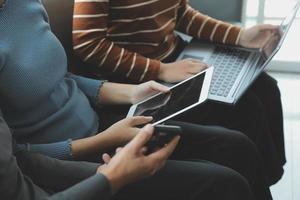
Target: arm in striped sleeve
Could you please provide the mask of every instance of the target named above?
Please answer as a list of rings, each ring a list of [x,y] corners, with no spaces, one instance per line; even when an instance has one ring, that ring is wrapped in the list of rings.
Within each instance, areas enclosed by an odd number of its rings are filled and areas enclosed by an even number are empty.
[[[239,26],[235,26],[231,24],[212,18],[197,11],[191,7],[188,3],[189,0],[182,0],[178,13],[177,30],[181,32],[185,33],[196,38],[203,39],[226,44],[238,45],[239,39],[241,33],[241,29]]]
[[[143,82],[148,80],[157,79],[159,71],[160,65],[159,61],[146,58],[138,54],[119,47],[107,38],[108,9],[109,0],[75,0],[73,22],[73,46],[75,53],[79,56],[86,62],[92,65],[94,73],[100,73],[112,75],[116,75],[120,77],[140,82]]]

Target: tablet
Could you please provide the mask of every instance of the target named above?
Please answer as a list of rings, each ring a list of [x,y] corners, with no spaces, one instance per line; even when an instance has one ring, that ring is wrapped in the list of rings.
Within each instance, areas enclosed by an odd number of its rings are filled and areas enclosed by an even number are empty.
[[[194,107],[204,102],[208,99],[208,95],[211,81],[213,73],[213,66],[204,71],[197,74],[190,78],[179,83],[175,85],[170,88],[170,92],[166,93],[159,93],[136,104],[132,105],[128,113],[127,117],[138,116],[153,116],[153,125],[157,125]]]

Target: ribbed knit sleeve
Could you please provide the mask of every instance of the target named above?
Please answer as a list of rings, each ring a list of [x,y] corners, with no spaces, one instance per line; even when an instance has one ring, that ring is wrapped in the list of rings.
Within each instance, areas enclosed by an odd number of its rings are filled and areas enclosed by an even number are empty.
[[[156,60],[144,57],[140,54],[133,52],[119,46],[109,39],[108,26],[108,18],[109,4],[108,0],[98,1],[87,1],[75,0],[73,22],[73,47],[76,54],[84,61],[94,66],[93,70],[96,74],[100,73],[114,75],[140,82],[157,78],[160,66],[160,62]]]
[[[194,9],[188,4],[189,0],[182,0],[178,13],[177,30],[199,39],[203,39],[208,40],[215,42],[236,45],[238,45],[241,29],[239,26],[235,26],[231,24],[215,19],[203,14],[198,11]]]
[[[4,65],[5,61],[4,51],[3,53],[2,50],[3,49],[0,43],[0,71],[1,71]]]
[[[99,91],[105,81],[88,78],[81,76],[75,75],[71,73],[69,73],[65,76],[72,79],[77,83],[77,85],[89,99],[94,105],[98,104],[99,100]]]
[[[30,152],[37,153],[49,156],[50,157],[62,160],[72,160],[71,144],[71,140],[65,140],[67,141],[55,142],[57,143],[41,144],[28,144],[30,143],[24,144],[19,144],[18,147],[21,150],[25,150]]]

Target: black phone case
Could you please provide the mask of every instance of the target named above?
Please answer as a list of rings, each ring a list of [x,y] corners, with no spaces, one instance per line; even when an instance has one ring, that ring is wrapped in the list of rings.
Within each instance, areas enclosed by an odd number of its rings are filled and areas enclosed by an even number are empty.
[[[155,128],[154,133],[152,137],[146,145],[148,154],[156,150],[157,149],[161,148],[165,145],[169,143],[173,138],[182,133],[182,131],[181,127],[177,126],[162,125],[158,125],[153,128]]]

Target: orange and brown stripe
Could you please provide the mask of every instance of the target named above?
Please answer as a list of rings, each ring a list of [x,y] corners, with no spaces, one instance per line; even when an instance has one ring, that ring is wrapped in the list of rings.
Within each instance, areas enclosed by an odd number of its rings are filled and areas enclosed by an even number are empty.
[[[160,61],[166,58],[175,50],[178,43],[178,37],[174,31],[177,30],[195,37],[223,43],[233,44],[237,44],[240,32],[240,28],[209,17],[197,11],[190,7],[187,0],[128,0],[124,1],[114,0],[75,0],[73,23],[73,43],[75,52],[85,61],[97,67],[97,72],[112,74],[140,82],[157,79],[160,66]]]

